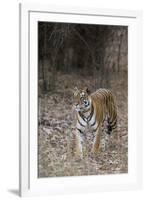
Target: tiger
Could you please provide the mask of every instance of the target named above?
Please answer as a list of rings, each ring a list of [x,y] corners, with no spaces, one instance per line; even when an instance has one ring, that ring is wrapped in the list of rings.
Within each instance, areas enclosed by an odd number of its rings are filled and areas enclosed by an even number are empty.
[[[76,123],[75,130],[76,151],[76,155],[80,157],[82,160],[83,156],[83,137],[86,127],[89,127],[94,134],[94,139],[92,147],[92,151],[93,155],[96,155],[99,149],[101,133],[104,130],[109,136],[117,127],[117,107],[115,98],[111,91],[108,89],[101,88],[92,93],[90,93],[89,89],[86,87],[79,89],[75,86],[73,94],[74,98],[74,106]]]

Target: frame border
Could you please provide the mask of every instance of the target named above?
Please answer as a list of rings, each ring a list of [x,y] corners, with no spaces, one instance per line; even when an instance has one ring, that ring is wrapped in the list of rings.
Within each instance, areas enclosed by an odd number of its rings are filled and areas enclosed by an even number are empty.
[[[141,26],[142,16],[142,12],[140,11],[136,11],[114,10],[99,10],[87,8],[72,8],[57,6],[48,5],[48,10],[42,10],[40,11],[36,9],[41,5],[37,4],[38,5],[24,4],[22,7],[22,4],[19,4],[19,134],[19,188],[19,192],[20,196],[31,196],[31,192],[28,191],[32,188],[30,188],[30,175],[31,177],[30,170],[30,13],[44,13],[59,14],[74,15],[93,16],[97,17],[98,16],[116,18],[128,18],[136,20],[138,20],[138,27],[139,25],[138,35],[141,36],[141,32],[142,24]],[[28,91],[28,96],[23,101],[23,97],[22,94],[24,89],[23,89],[22,85],[23,80],[21,79],[23,78],[22,69],[23,56],[22,51],[23,51],[22,47],[22,41],[24,34],[22,30],[23,24],[23,19],[21,18],[26,18],[27,16],[28,30],[28,65],[28,83],[27,87]],[[28,141],[27,146],[27,151],[28,164],[27,169],[24,169],[24,150],[26,147],[26,142],[24,145],[23,142],[22,133],[24,132],[23,128],[24,120],[23,111],[22,107],[24,102],[27,103],[28,111],[27,115],[28,119],[28,134],[26,140]],[[138,174],[137,186],[141,187],[142,181],[142,172],[141,168],[142,160],[140,155],[138,159],[139,161],[138,170],[137,174]],[[141,137],[138,142],[138,147],[142,146],[142,142]],[[139,51],[141,48],[142,40],[140,38],[139,45]],[[141,56],[138,57],[138,62],[142,63],[141,59],[142,60]],[[142,79],[142,70],[140,67],[140,73],[139,75]],[[47,5],[43,5],[40,9],[44,9]],[[139,149],[139,156],[142,152],[141,148]],[[141,115],[142,108],[142,104],[139,112],[140,112]],[[140,97],[142,97],[142,95],[140,91],[139,92]],[[76,12],[76,10],[81,10],[81,12]],[[138,187],[132,187],[136,189]],[[24,101],[27,99],[27,102]],[[69,10],[69,12],[66,11]]]

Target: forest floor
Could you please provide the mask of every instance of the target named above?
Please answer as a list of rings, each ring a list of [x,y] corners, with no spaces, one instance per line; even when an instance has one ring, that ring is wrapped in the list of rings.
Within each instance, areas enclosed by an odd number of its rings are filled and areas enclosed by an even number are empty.
[[[95,89],[95,82],[92,76],[84,77],[85,76],[59,74],[56,84],[56,88],[55,92],[44,94],[39,95],[39,103],[38,126],[38,177],[76,176],[83,175],[115,174],[124,173],[128,173],[128,120],[127,116],[128,112],[127,97],[127,73],[121,73],[111,78],[111,88],[116,97],[118,109],[118,123],[117,132],[114,132],[110,137],[108,148],[105,150],[103,147],[105,134],[103,132],[101,139],[101,143],[99,151],[96,157],[93,157],[91,153],[91,149],[93,141],[93,136],[89,129],[85,134],[84,149],[84,156],[82,160],[77,160],[74,154],[75,148],[75,137],[74,133],[75,129],[75,117],[73,107],[73,96],[72,89],[76,86],[84,85],[89,87],[93,92]]]

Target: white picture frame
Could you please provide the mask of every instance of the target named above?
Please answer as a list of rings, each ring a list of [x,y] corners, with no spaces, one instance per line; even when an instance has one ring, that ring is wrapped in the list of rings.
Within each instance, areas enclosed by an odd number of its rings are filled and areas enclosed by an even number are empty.
[[[19,170],[20,179],[19,186],[20,196],[36,196],[40,195],[80,193],[117,190],[132,190],[141,188],[142,184],[142,64],[141,51],[142,37],[141,33],[142,25],[142,15],[140,11],[112,10],[101,10],[97,8],[86,8],[57,6],[38,4],[19,4],[19,27],[20,45],[19,49],[20,51],[19,55],[20,77],[20,91],[19,95],[20,99],[20,124],[19,128],[20,132],[20,136],[19,140],[20,144],[20,165]],[[44,178],[38,178],[37,175],[37,23],[40,19],[42,21],[65,22],[71,22],[99,24],[120,25],[124,25],[128,26],[128,105],[128,149],[129,147],[128,156],[128,174],[110,175],[106,175],[74,177]]]

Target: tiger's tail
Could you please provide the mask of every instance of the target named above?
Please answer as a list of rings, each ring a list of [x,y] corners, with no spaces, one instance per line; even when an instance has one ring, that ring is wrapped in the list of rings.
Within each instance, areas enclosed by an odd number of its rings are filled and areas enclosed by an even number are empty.
[[[117,107],[113,98],[110,104],[110,106],[108,106],[108,110],[104,120],[104,125],[105,131],[109,136],[117,127]]]
[[[112,132],[112,131],[116,129],[117,127],[117,117],[114,121],[110,121],[110,118],[108,118],[107,123],[107,127],[106,132],[109,136]]]

